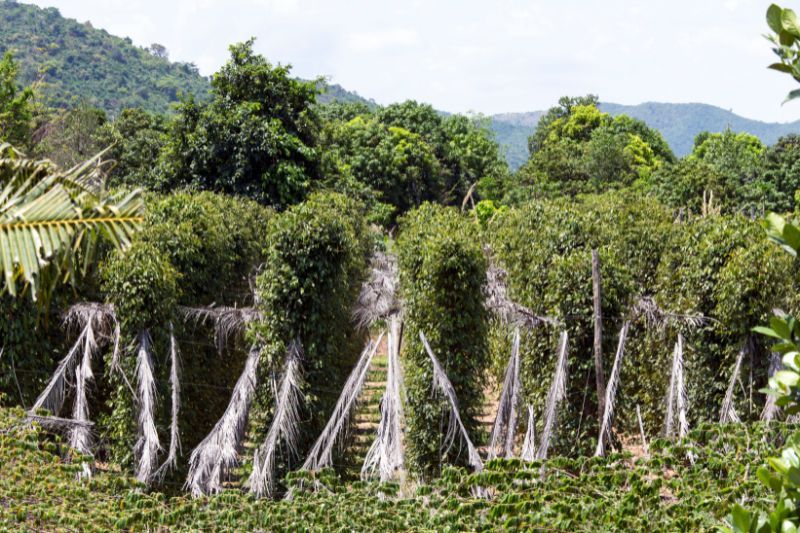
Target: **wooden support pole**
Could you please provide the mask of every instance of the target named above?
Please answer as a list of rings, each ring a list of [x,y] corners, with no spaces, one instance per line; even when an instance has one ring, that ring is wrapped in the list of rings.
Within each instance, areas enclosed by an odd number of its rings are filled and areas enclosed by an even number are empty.
[[[605,409],[604,401],[605,399],[605,380],[603,364],[602,345],[602,315],[601,300],[602,294],[599,256],[597,250],[593,249],[591,253],[592,261],[593,296],[594,318],[594,359],[598,405],[598,420],[602,420]]]

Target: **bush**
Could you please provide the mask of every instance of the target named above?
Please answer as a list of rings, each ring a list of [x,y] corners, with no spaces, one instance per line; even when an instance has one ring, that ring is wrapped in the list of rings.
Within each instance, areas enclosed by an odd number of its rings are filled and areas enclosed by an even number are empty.
[[[487,265],[478,237],[478,227],[453,208],[425,204],[401,220],[402,232],[398,241],[401,290],[405,305],[403,355],[408,405],[406,433],[408,460],[417,471],[427,475],[437,472],[442,462],[456,460],[458,445],[446,452],[442,448],[445,427],[446,405],[442,399],[431,401],[432,370],[430,360],[419,339],[419,332],[423,331],[453,385],[458,399],[461,416],[469,433],[474,437],[477,426],[476,418],[483,400],[484,375],[488,363],[487,316],[483,303],[483,286],[485,282]]]
[[[262,360],[259,366],[259,389],[251,416],[252,440],[259,444],[266,433],[273,395],[269,386],[274,372],[282,367],[287,346],[297,338],[304,349],[303,369],[305,375],[304,398],[305,424],[301,432],[301,452],[307,449],[326,423],[343,385],[363,346],[364,336],[355,329],[351,313],[365,275],[371,244],[360,206],[343,196],[333,193],[315,193],[304,203],[294,206],[275,218],[270,225],[265,247],[263,268],[257,279],[258,305],[264,317],[252,327],[251,336],[263,345]]]

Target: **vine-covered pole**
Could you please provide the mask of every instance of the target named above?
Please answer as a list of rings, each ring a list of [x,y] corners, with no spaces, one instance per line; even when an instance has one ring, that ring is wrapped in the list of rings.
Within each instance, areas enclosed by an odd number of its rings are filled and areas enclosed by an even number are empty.
[[[605,380],[603,364],[602,347],[602,310],[601,305],[602,291],[599,256],[597,249],[591,250],[592,264],[593,297],[594,321],[594,344],[593,348],[598,404],[598,419],[602,419],[605,408]]]

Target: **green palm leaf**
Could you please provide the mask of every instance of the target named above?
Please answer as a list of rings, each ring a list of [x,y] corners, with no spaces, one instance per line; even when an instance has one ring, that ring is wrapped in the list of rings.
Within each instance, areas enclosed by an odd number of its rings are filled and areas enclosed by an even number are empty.
[[[141,193],[137,190],[114,202],[109,199],[102,187],[102,152],[84,163],[66,171],[61,171],[50,162],[29,160],[7,144],[0,144],[0,263],[4,278],[3,289],[13,295],[18,294],[18,284],[21,279],[24,287],[29,286],[34,300],[43,292],[49,292],[59,281],[68,282],[74,278],[76,259],[82,256],[84,269],[90,264],[97,239],[103,237],[119,248],[126,248],[143,221]]]

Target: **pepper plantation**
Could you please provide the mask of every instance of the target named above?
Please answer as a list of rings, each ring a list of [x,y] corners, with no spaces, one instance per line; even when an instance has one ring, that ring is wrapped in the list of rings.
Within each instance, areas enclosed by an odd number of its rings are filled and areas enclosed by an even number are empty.
[[[499,148],[478,118],[444,115],[416,101],[386,106],[317,102],[318,88],[252,52],[252,40],[231,47],[231,59],[213,78],[207,100],[186,98],[168,118],[128,109],[87,136],[91,156],[47,150],[47,129],[32,131],[31,89],[17,90],[12,57],[0,63],[17,111],[14,144],[0,143],[0,310],[0,530],[106,530],[447,531],[478,530],[795,532],[800,519],[800,322],[799,228],[795,225],[800,143],[792,136],[769,148],[745,133],[701,133],[692,154],[678,160],[660,134],[641,121],[600,112],[597,97],[564,98],[543,116],[529,142],[531,159],[513,175],[500,160]],[[783,72],[796,72],[800,34],[795,13],[772,5],[767,16]]]

